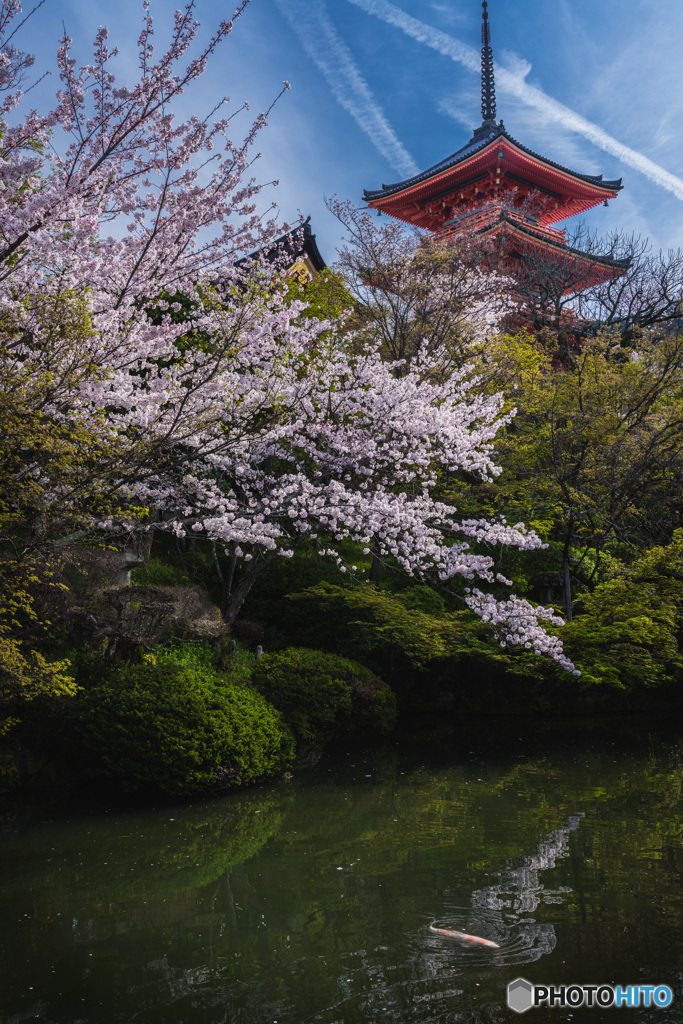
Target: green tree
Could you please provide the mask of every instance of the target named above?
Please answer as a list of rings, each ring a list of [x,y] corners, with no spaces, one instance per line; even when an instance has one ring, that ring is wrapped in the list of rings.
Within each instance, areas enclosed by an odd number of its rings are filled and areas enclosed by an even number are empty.
[[[563,639],[581,669],[584,682],[609,685],[628,690],[648,686],[658,686],[680,680],[683,663],[681,640],[683,625],[683,530],[677,530],[670,545],[653,547],[627,566],[611,561],[607,575],[582,602],[582,612],[563,630]]]
[[[625,553],[668,542],[679,523],[683,504],[683,335],[675,333],[663,337],[644,332],[634,350],[627,352],[609,333],[585,342],[570,369],[558,365],[541,341],[524,334],[492,340],[481,360],[482,386],[490,392],[504,391],[509,408],[516,408],[517,416],[494,443],[503,471],[496,481],[479,487],[467,480],[459,492],[475,504],[527,521],[546,537],[560,543],[562,558],[569,559],[571,549],[580,549],[584,555],[573,561],[572,570],[592,586],[599,577],[601,554],[617,545]]]

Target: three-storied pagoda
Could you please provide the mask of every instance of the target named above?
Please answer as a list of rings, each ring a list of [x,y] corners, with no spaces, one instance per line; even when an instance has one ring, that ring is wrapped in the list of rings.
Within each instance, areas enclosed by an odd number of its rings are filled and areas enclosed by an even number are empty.
[[[427,230],[444,240],[478,236],[490,242],[491,249],[501,253],[507,270],[521,272],[525,261],[535,260],[569,266],[572,292],[623,273],[626,262],[588,254],[568,246],[565,231],[551,227],[557,222],[586,211],[617,196],[622,187],[621,179],[606,181],[601,177],[582,174],[568,169],[528,149],[507,132],[502,120],[497,123],[493,58],[486,0],[484,0],[482,32],[482,123],[465,146],[427,170],[404,181],[363,193],[369,206],[392,217]]]

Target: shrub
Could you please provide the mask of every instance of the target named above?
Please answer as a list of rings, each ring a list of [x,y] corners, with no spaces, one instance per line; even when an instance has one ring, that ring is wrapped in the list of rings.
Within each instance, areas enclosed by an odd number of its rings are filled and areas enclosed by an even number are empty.
[[[147,662],[155,664],[171,664],[192,668],[198,670],[202,669],[215,670],[216,666],[217,649],[205,642],[198,641],[194,642],[186,641],[158,649],[152,656],[147,655]]]
[[[156,556],[152,556],[146,565],[135,566],[131,572],[131,583],[135,585],[170,586],[179,586],[186,585],[191,582],[187,572],[181,567]]]
[[[418,610],[429,616],[442,616],[445,612],[445,602],[443,596],[429,586],[416,585],[403,590],[400,595],[400,599],[406,608]]]
[[[127,790],[153,785],[173,795],[235,787],[278,772],[291,762],[294,742],[279,713],[252,689],[235,686],[200,664],[162,659],[156,663],[128,667],[90,688],[80,699],[80,719],[87,754],[105,775],[118,781]]]
[[[269,701],[281,711],[297,737],[306,746],[329,736],[337,730],[389,732],[396,721],[396,703],[393,691],[367,668],[345,658],[305,648],[289,648],[281,652],[264,655],[256,664],[252,682]]]
[[[220,642],[212,644],[197,642],[182,642],[158,649],[151,655],[146,655],[147,660],[157,664],[170,663],[193,667],[197,669],[207,669],[220,675],[225,682],[239,686],[250,686],[256,658],[252,652],[234,648],[230,639],[224,636]]]
[[[303,643],[317,632],[320,638],[318,644],[357,658],[375,668],[390,666],[394,670],[404,664],[423,670],[430,662],[441,661],[451,656],[463,645],[470,650],[473,632],[486,633],[486,629],[472,613],[444,614],[440,617],[426,612],[417,607],[407,607],[401,596],[369,586],[346,589],[322,583],[299,594],[290,594],[287,599],[291,616],[286,622],[295,636],[301,636]],[[433,604],[438,603],[439,595],[426,588],[416,587],[411,589],[414,603],[418,604],[421,597],[426,604],[425,592],[434,596]]]

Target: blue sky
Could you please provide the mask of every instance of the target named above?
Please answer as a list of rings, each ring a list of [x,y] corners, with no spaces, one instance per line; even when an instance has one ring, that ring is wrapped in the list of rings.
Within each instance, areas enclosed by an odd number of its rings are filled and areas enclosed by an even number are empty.
[[[325,208],[323,196],[335,194],[361,202],[363,188],[374,189],[422,170],[464,145],[481,120],[478,65],[481,2],[474,0],[253,0],[202,80],[183,97],[184,113],[206,113],[222,95],[229,95],[237,107],[246,98],[253,113],[266,109],[286,78],[292,86],[276,106],[257,146],[263,154],[255,169],[259,180],[279,179],[279,186],[266,192],[278,202],[282,218],[294,222],[299,211],[310,215],[323,257],[332,263],[341,229]],[[683,246],[683,64],[679,53],[683,30],[683,4],[678,0],[488,0],[496,74],[498,114],[511,134],[529,147],[577,171],[624,179],[624,189],[608,208],[599,207],[589,215],[590,225],[601,231],[620,229],[649,236],[656,249]],[[139,0],[119,0],[115,5],[97,0],[48,0],[14,42],[36,54],[36,69],[54,71],[57,41],[63,22],[74,41],[74,56],[87,62],[95,29],[108,24],[111,42],[119,45],[121,78],[128,81],[135,75],[135,42],[141,21]],[[226,4],[196,0],[203,34],[233,9]],[[170,0],[152,0],[159,46],[177,3]],[[54,73],[31,94],[31,103],[42,108],[58,84]]]

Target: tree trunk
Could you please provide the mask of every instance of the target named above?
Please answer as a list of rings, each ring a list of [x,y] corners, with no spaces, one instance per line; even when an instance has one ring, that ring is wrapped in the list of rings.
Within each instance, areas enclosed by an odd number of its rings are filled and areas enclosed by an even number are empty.
[[[278,551],[263,557],[256,557],[249,563],[245,563],[244,569],[238,576],[236,584],[234,578],[234,567],[223,578],[223,598],[221,611],[226,625],[233,626],[242,606],[259,574],[275,561],[279,555]]]
[[[217,574],[221,582],[222,592],[221,610],[224,621],[230,626],[234,624],[243,604],[259,574],[270,566],[281,554],[280,549],[269,552],[254,550],[252,560],[247,562],[230,553],[228,566],[224,570],[221,564],[216,542],[213,542],[212,551]],[[307,536],[300,536],[290,541],[289,549],[297,549],[307,540]],[[241,571],[236,571],[239,564]]]
[[[569,561],[570,549],[573,537],[573,530],[574,524],[573,519],[570,518],[568,523],[563,546],[563,577],[565,606],[567,622],[572,622],[572,605],[571,588],[570,565]]]
[[[375,542],[372,549],[372,561],[370,571],[370,582],[379,587],[380,582],[381,564],[379,543]]]
[[[572,608],[571,587],[570,570],[568,557],[563,560],[564,576],[564,583],[565,603],[567,622],[572,622]]]

